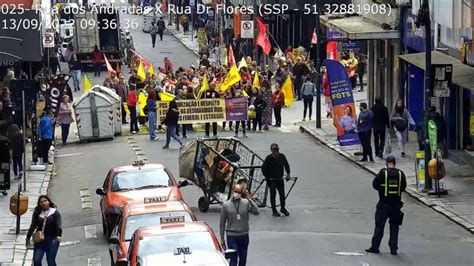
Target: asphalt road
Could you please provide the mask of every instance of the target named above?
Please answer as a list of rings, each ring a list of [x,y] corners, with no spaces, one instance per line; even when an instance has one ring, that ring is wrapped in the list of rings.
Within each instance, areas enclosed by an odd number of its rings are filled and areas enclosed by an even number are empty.
[[[262,209],[262,215],[251,217],[249,265],[472,265],[473,259],[474,237],[442,216],[405,196],[405,220],[400,232],[399,256],[390,256],[386,237],[383,242],[381,255],[364,255],[363,250],[369,246],[374,224],[374,212],[378,196],[371,186],[372,177],[331,151],[315,143],[311,139],[289,125],[280,130],[273,129],[269,132],[251,134],[243,142],[263,157],[267,154],[271,143],[277,142],[290,161],[293,176],[298,176],[299,180],[288,200],[287,206],[292,216],[279,218],[272,217],[269,209]],[[58,205],[63,217],[63,244],[58,253],[58,265],[109,265],[108,245],[102,234],[99,200],[94,190],[101,185],[110,168],[131,163],[137,157],[125,137],[119,137],[112,141],[83,144],[78,143],[56,148],[56,171],[50,192],[53,201]],[[136,49],[158,66],[162,66],[164,56],[170,57],[177,66],[188,66],[195,63],[195,56],[169,35],[153,51],[149,35],[137,31],[133,33]],[[178,143],[172,142],[170,150],[161,150],[165,139],[161,133],[159,142],[150,143],[147,136],[135,136],[135,139],[151,162],[165,163],[176,175],[178,172]],[[216,205],[207,213],[200,213],[197,209],[197,200],[202,194],[195,186],[183,188],[184,198],[196,211],[198,218],[210,224],[217,234],[219,209]],[[339,256],[334,252],[361,252],[362,256]],[[231,135],[226,132],[220,136]],[[189,138],[197,136],[190,134]]]

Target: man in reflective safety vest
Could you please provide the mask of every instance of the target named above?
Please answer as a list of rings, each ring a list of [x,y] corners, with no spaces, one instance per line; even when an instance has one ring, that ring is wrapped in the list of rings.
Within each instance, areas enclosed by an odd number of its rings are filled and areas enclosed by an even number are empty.
[[[399,227],[402,223],[403,219],[403,213],[401,210],[403,203],[401,200],[401,193],[405,191],[407,184],[405,174],[400,170],[396,168],[396,160],[394,156],[390,155],[386,158],[386,164],[387,168],[382,169],[376,176],[373,181],[373,188],[379,192],[379,201],[376,207],[375,220],[375,229],[371,247],[365,251],[371,253],[380,253],[379,248],[383,236],[385,223],[389,218],[390,230],[389,246],[392,255],[397,255],[398,245],[398,239]]]

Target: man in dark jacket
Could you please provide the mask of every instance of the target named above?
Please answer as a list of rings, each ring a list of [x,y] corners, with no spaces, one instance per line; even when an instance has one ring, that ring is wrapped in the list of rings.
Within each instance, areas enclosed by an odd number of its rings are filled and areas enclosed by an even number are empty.
[[[371,109],[374,115],[373,122],[373,132],[374,138],[375,156],[383,159],[383,153],[384,149],[386,132],[386,128],[390,128],[390,124],[389,113],[387,107],[383,103],[381,99],[377,98],[374,105]]]
[[[371,145],[370,141],[373,121],[374,114],[367,108],[367,104],[363,101],[360,105],[360,111],[357,122],[357,130],[358,134],[363,150],[363,157],[361,162],[365,162],[369,159],[372,162],[374,162],[373,158]]]
[[[295,78],[294,83],[295,81],[294,90],[295,96],[297,97],[297,101],[301,101],[302,97],[301,93],[301,89],[303,82],[303,77],[309,74],[310,72],[306,64],[302,62],[302,59],[303,58],[299,57],[296,59],[296,63],[293,67],[292,72]]]
[[[212,83],[208,86],[210,86],[209,90],[206,90],[204,94],[204,99],[216,99],[220,98],[219,94],[215,89],[215,84]],[[205,123],[205,136],[208,137],[209,137],[210,131],[210,123]],[[213,137],[217,137],[217,123],[215,122],[212,123],[213,133]]]
[[[279,148],[278,144],[274,143],[271,146],[271,154],[266,157],[264,162],[262,166],[262,172],[265,177],[267,183],[270,190],[270,200],[273,213],[273,216],[277,217],[281,216],[276,207],[276,191],[278,191],[280,198],[280,203],[281,211],[285,216],[289,216],[289,212],[285,209],[285,193],[283,176],[285,170],[287,174],[286,180],[290,180],[290,167],[285,155],[279,152]]]
[[[401,200],[401,193],[405,191],[407,185],[405,174],[400,170],[396,168],[396,160],[394,156],[390,155],[386,157],[386,168],[382,169],[373,180],[373,188],[378,191],[379,197],[379,201],[376,208],[375,219],[375,228],[371,246],[366,252],[373,253],[380,253],[379,247],[383,236],[384,228],[387,219],[389,220],[390,228],[389,246],[391,250],[391,255],[397,255],[398,245],[398,239],[399,227],[402,223],[403,219],[403,213],[401,210],[403,204]]]

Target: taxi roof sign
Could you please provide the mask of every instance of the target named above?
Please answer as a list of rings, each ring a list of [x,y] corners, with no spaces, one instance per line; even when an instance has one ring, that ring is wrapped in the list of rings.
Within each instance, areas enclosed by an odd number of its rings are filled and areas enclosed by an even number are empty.
[[[167,224],[180,223],[184,223],[185,221],[185,217],[183,216],[176,216],[174,217],[160,217],[160,224]]]
[[[135,160],[132,165],[135,166],[141,166],[145,165],[145,164],[144,160]]]
[[[186,255],[191,254],[191,251],[189,247],[177,247],[175,251],[174,250],[174,255],[182,255],[182,254]]]
[[[159,197],[144,197],[144,204],[149,204],[165,202],[167,199],[167,197],[166,196],[163,196]]]

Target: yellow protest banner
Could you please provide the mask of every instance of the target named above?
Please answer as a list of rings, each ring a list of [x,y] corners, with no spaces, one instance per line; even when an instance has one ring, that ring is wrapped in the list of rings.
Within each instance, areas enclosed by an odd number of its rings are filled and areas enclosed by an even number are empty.
[[[180,112],[178,124],[208,123],[209,122],[221,122],[226,121],[226,108],[225,99],[201,99],[199,100],[180,100],[176,101],[178,105],[179,112]],[[162,121],[165,119],[169,106],[169,102],[164,102],[160,101],[158,104],[158,121]]]
[[[222,84],[220,88],[221,91],[226,91],[228,88],[241,80],[241,77],[235,65],[233,65],[230,70],[228,74]]]

